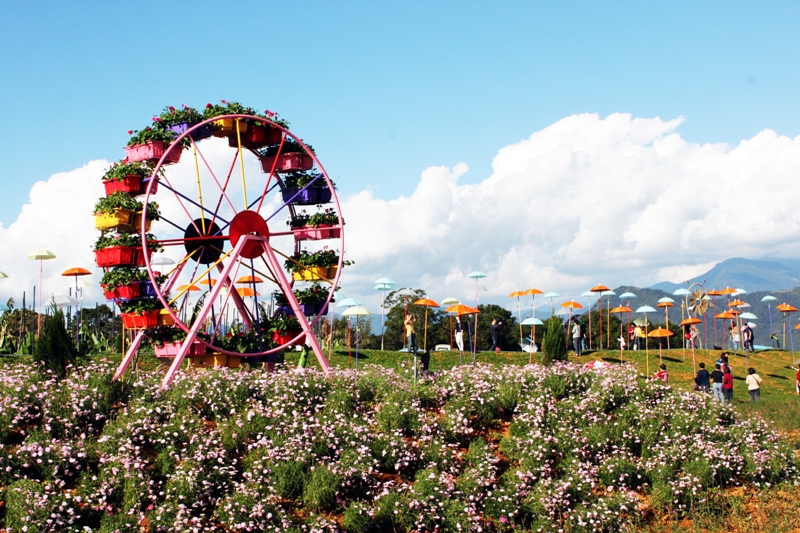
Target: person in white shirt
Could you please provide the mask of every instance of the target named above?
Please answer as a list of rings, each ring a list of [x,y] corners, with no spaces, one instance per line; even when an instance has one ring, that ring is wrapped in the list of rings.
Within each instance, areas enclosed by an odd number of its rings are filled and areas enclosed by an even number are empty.
[[[748,375],[745,381],[747,385],[750,396],[751,403],[755,401],[760,399],[760,386],[762,379],[755,371],[752,367],[748,369]]]

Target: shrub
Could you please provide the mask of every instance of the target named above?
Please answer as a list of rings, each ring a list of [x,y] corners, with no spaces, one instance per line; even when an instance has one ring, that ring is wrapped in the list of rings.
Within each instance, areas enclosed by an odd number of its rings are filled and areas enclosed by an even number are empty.
[[[548,365],[555,361],[567,361],[566,337],[563,328],[563,321],[558,317],[554,316],[548,319],[543,342],[543,349],[544,353],[542,357],[542,363]]]
[[[67,367],[75,363],[77,356],[77,349],[73,339],[66,330],[64,323],[64,315],[53,300],[51,304],[51,314],[43,319],[44,324],[35,346],[33,359],[61,378],[66,375]]]

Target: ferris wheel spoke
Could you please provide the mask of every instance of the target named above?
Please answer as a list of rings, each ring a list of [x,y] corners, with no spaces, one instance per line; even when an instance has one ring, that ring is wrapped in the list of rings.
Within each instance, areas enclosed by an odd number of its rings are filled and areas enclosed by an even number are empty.
[[[264,220],[268,221],[270,220],[279,213],[300,195],[320,177],[318,176],[313,179],[307,184],[303,187],[298,190],[288,201],[283,202],[283,204],[279,207],[268,217]]]
[[[279,156],[282,150],[287,134],[283,132],[276,156],[274,159],[267,181],[265,185],[264,190],[258,200],[259,202],[256,212],[260,212],[264,199],[268,193],[270,189],[270,183],[275,175],[275,170],[278,162]]]
[[[203,233],[200,230],[194,223],[194,219],[186,208],[181,199],[185,200],[194,206],[200,209],[205,213],[213,216],[215,213],[207,208],[196,202],[190,198],[174,189],[169,183],[165,183],[162,181],[162,186],[173,192],[187,217],[191,220],[199,235]],[[227,224],[229,222],[221,217],[217,216],[217,218]]]
[[[172,221],[162,216],[160,216],[158,221],[163,221],[177,229],[183,232],[186,229],[181,227]]]
[[[236,157],[234,156],[225,181],[224,185],[221,185],[216,175],[200,150],[195,144],[193,140],[192,143],[196,148],[196,152],[199,156],[218,188],[220,192],[220,196],[213,214],[212,223],[216,220],[223,198],[224,198],[235,215],[238,212],[229,198],[226,191],[230,179],[236,162]]]
[[[202,273],[197,277],[193,277],[191,282],[186,286],[188,287],[179,292],[179,294],[168,303],[172,304],[173,303],[189,289],[187,288],[199,282],[206,274],[214,268],[221,265],[222,261],[234,252],[233,249],[223,254],[223,255],[215,261]]]
[[[234,303],[242,318],[242,321],[246,328],[250,329],[252,326],[252,321],[249,310],[246,305],[241,296],[237,291],[230,276],[220,280],[220,282],[224,283]],[[240,260],[236,260],[236,269],[234,273],[234,279],[238,274],[239,268],[242,264]],[[223,269],[221,264],[216,266],[222,273]],[[240,243],[245,240],[244,238]]]

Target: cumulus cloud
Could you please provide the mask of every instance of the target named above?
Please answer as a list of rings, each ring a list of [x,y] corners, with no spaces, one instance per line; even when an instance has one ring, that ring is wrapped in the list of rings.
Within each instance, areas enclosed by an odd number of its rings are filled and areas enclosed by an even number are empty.
[[[489,277],[481,282],[488,290],[488,297],[505,304],[508,292],[533,286],[567,296],[579,294],[596,283],[646,285],[699,272],[716,262],[733,256],[758,257],[769,254],[798,257],[799,216],[793,205],[792,181],[800,168],[800,139],[791,139],[766,130],[738,145],[688,143],[676,131],[684,119],[667,120],[634,118],[624,113],[601,118],[596,113],[570,116],[513,145],[501,149],[493,161],[493,174],[477,184],[457,184],[466,166],[427,168],[412,196],[385,201],[375,198],[366,190],[345,201],[350,256],[359,262],[349,278],[364,287],[380,275],[398,277],[402,286],[423,286],[434,296],[475,297],[466,275],[472,270],[485,271]]]
[[[480,300],[509,305],[508,292],[533,287],[571,297],[598,283],[644,285],[701,273],[714,263],[730,257],[800,257],[800,217],[793,203],[792,184],[800,168],[800,138],[791,139],[766,130],[732,147],[726,144],[693,144],[682,139],[678,131],[683,119],[636,118],[624,113],[601,118],[596,113],[570,116],[498,152],[491,175],[474,184],[458,184],[468,169],[465,164],[425,168],[412,194],[384,201],[366,189],[342,199],[347,257],[357,262],[343,274],[344,294],[360,298],[377,311],[377,293],[371,290],[373,280],[388,275],[402,287],[425,288],[434,299],[452,296],[469,301],[475,298],[475,283],[467,275],[475,269],[486,273]],[[37,264],[23,258],[34,247],[50,247],[60,258],[45,264],[45,294],[70,284],[57,275],[68,266],[93,264],[90,246],[96,235],[89,212],[101,190],[99,179],[108,162],[98,161],[35,185],[18,221],[0,231],[4,252],[2,267],[14,279],[0,281],[0,294],[15,295],[38,280]],[[173,183],[190,187],[195,167],[181,163],[174,171]],[[224,172],[223,145],[211,145],[206,156]],[[166,202],[162,205],[168,216],[181,216]],[[234,184],[233,201],[240,201]]]

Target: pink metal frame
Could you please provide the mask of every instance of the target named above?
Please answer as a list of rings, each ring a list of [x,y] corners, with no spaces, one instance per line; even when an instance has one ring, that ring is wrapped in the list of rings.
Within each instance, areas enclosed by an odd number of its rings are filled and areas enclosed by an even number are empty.
[[[200,328],[211,312],[223,286],[229,288],[226,300],[232,299],[246,328],[254,327],[249,308],[234,289],[233,281],[243,260],[249,261],[240,255],[246,242],[257,241],[263,249],[261,258],[295,313],[303,332],[287,344],[293,344],[304,334],[326,374],[331,368],[311,329],[322,317],[318,316],[310,324],[304,315],[292,291],[292,281],[284,272],[281,264],[267,237],[247,235],[242,237],[232,251],[218,260],[216,266],[220,273],[219,280],[212,288],[195,323],[191,328],[182,322],[176,312],[170,307],[167,295],[184,269],[189,259],[189,253],[183,256],[163,287],[158,287],[147,249],[146,231],[143,224],[141,231],[146,267],[159,299],[175,322],[175,327],[179,327],[187,333],[187,338],[162,382],[162,389],[169,386],[194,340],[198,340],[212,350],[241,357],[257,357],[277,352],[285,348],[286,344],[262,352],[245,354],[223,350],[197,337]],[[246,115],[226,115],[212,118],[195,125],[179,136],[167,149],[156,166],[147,187],[144,203],[149,203],[153,184],[170,152],[184,139],[203,126],[222,118],[247,119],[282,130],[279,154],[288,135],[311,156],[332,193],[332,199],[340,222],[333,228],[340,228],[339,244],[340,250],[338,267],[326,304],[330,303],[340,279],[344,258],[344,235],[340,204],[331,180],[316,156],[298,137],[274,122],[258,117]],[[219,197],[208,224],[215,222],[223,199],[234,212],[238,213],[226,191],[240,154],[237,149],[223,185],[214,173],[194,140],[189,137],[201,161],[219,189]],[[144,332],[138,332],[112,379],[119,379],[132,361],[144,336]],[[283,184],[273,166],[262,192],[257,200],[258,206],[254,212],[259,213],[274,177],[278,186],[283,188]],[[202,234],[194,223],[194,219],[179,195],[172,187],[165,175],[160,178],[172,192],[191,224]],[[268,219],[273,217],[286,207],[293,216],[294,212],[292,204],[284,202]],[[183,245],[187,240],[178,238],[162,241],[166,245]],[[273,236],[289,235],[295,232],[269,232]],[[225,239],[230,239],[225,233],[227,224],[220,229]],[[196,262],[192,276],[193,281],[200,263]],[[296,239],[293,252],[299,250],[300,241]],[[255,205],[255,201],[248,206],[249,211]],[[249,266],[244,266],[248,271],[253,269]],[[214,324],[216,333],[219,324]]]

